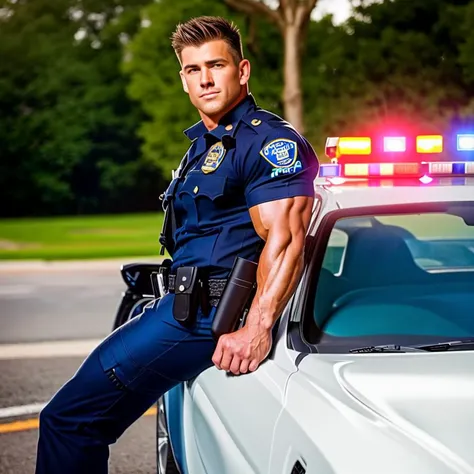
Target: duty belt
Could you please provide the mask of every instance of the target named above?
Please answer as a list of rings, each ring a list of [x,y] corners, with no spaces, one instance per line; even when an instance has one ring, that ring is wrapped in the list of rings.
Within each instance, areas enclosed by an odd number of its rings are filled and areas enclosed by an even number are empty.
[[[204,289],[207,285],[207,292],[209,299],[209,304],[216,307],[224,290],[227,280],[228,279],[207,279],[203,281],[204,285]],[[168,290],[171,294],[175,292],[175,287],[176,275],[170,274],[168,278]]]

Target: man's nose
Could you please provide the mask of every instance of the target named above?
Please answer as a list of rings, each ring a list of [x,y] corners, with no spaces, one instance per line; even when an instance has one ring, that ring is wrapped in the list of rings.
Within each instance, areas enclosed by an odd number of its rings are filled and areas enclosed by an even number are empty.
[[[211,72],[209,69],[205,67],[201,69],[201,87],[205,88],[206,87],[214,85],[214,84]]]

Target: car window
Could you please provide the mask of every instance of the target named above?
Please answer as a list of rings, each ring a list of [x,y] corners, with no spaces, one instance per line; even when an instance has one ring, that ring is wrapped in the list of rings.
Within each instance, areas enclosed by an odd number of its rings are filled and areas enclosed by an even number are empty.
[[[342,269],[342,266],[344,254],[348,241],[348,237],[347,233],[339,229],[334,228],[331,233],[328,243],[323,262],[323,267],[329,271],[334,274],[339,274]]]
[[[378,215],[342,218],[336,221],[331,231],[322,266],[318,273],[312,315],[322,340],[361,337],[378,339],[386,337],[390,343],[407,343],[402,336],[431,337],[474,337],[474,234],[474,226],[470,226],[459,216],[446,212],[396,215]]]

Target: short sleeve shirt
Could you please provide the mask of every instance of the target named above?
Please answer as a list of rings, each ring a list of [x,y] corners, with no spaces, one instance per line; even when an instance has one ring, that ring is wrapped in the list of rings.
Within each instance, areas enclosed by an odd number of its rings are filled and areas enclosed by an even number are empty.
[[[192,143],[165,195],[165,205],[168,200],[173,199],[176,218],[175,250],[172,256],[174,269],[180,266],[196,266],[206,268],[212,277],[223,277],[227,275],[237,256],[258,262],[264,243],[255,231],[248,209],[264,203],[299,196],[314,196],[313,182],[318,172],[318,159],[310,144],[290,124],[279,117],[258,107],[252,95],[248,95],[243,101],[221,119],[217,128],[209,132],[201,121],[184,132]]]

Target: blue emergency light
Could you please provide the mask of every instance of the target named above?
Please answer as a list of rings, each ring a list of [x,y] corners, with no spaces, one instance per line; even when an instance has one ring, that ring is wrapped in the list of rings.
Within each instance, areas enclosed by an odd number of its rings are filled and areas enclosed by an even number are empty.
[[[457,150],[460,151],[474,151],[474,133],[472,134],[461,134],[457,135]]]

